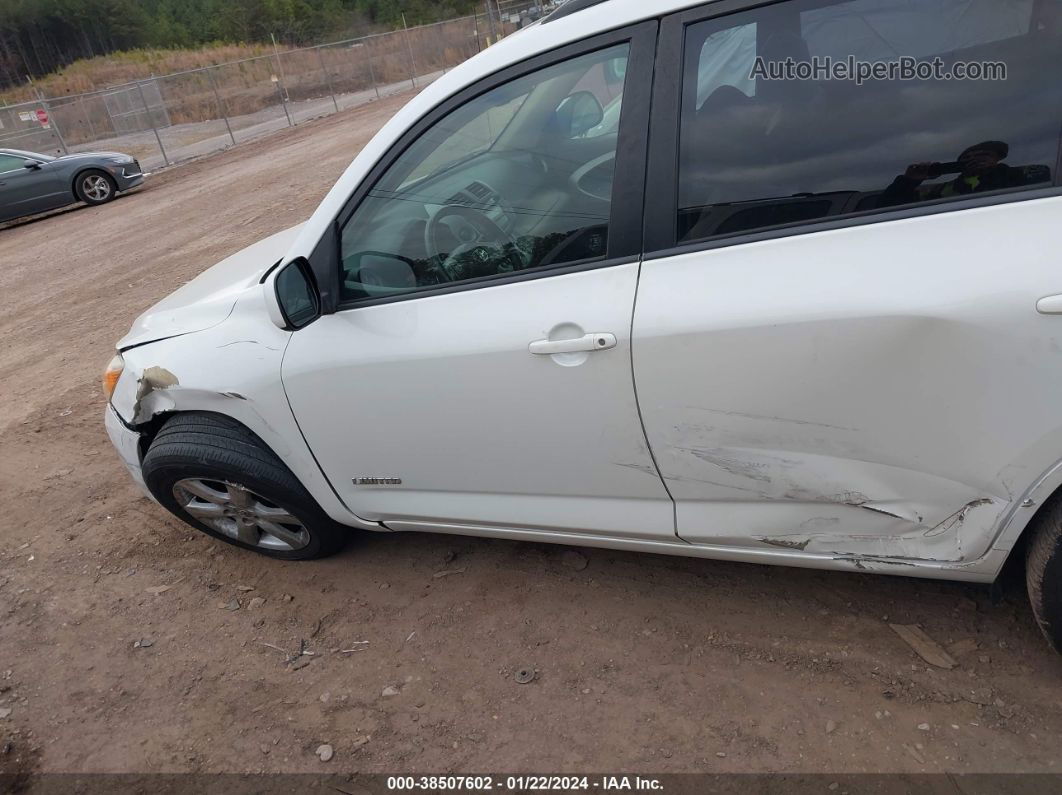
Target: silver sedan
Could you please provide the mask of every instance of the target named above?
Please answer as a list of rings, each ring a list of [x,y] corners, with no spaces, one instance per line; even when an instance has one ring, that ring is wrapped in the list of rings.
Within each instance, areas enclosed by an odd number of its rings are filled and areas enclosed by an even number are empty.
[[[111,200],[120,192],[129,190],[143,183],[144,175],[138,161],[133,157],[119,153],[78,153],[57,157],[14,149],[0,149],[0,222],[61,207],[80,201],[90,205],[101,204]]]

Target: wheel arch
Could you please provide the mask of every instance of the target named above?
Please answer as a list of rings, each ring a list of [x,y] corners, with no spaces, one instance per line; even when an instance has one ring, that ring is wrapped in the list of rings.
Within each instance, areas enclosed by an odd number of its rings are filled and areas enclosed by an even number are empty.
[[[1049,467],[1018,497],[1014,499],[1010,507],[1001,520],[995,541],[992,546],[993,550],[1005,553],[1000,568],[1014,566],[1016,553],[1020,564],[1024,566],[1021,554],[1038,524],[1038,520],[1057,500],[1062,499],[1062,458]]]
[[[274,443],[277,439],[274,429],[258,415],[261,422],[248,421],[248,417],[244,412],[227,410],[209,400],[197,401],[194,395],[177,396],[170,406],[142,412],[137,421],[129,426],[139,434],[138,455],[141,463],[155,439],[163,428],[174,419],[193,414],[207,415],[223,418],[236,423],[279,460],[331,518],[343,524],[362,529],[379,531],[383,528],[377,523],[361,519],[342,503],[324,475],[308,447],[304,451],[309,455],[310,463],[293,444],[282,454]],[[219,396],[221,400],[247,400],[241,397]],[[304,443],[299,431],[299,441]],[[265,431],[269,438],[259,431]]]
[[[332,519],[294,473],[259,436],[242,423],[218,412],[185,411],[172,413],[163,418],[141,464],[142,480],[155,501],[186,523],[222,541],[283,559],[314,559],[340,550],[347,539],[350,524]]]
[[[135,346],[122,352],[125,368],[112,395],[110,403],[123,423],[143,436],[138,452],[142,456],[165,423],[183,412],[205,412],[224,416],[247,429],[280,459],[329,516],[336,521],[363,529],[380,530],[380,524],[360,518],[353,509],[341,500],[304,439],[286,397],[279,372],[287,334],[261,319],[257,308],[239,323],[234,318],[210,328]]]
[[[92,171],[98,172],[108,177],[112,183],[114,194],[118,194],[118,185],[117,180],[102,167],[94,165],[86,165],[79,168],[72,176],[69,184],[71,192],[74,197],[75,201],[82,201],[78,194],[77,187],[78,180],[86,173]]]
[[[178,412],[160,412],[146,421],[131,427],[138,432],[138,456],[141,463],[158,433],[167,422],[178,414]]]

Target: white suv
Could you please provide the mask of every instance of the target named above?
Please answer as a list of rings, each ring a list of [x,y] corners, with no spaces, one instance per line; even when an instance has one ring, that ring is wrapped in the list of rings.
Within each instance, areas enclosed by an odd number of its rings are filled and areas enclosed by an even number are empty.
[[[1026,553],[1032,606],[1050,641],[1062,648],[1062,357],[1062,190],[1058,179],[1062,106],[1062,0],[785,0],[764,5],[762,0],[572,0],[555,13],[481,53],[419,93],[360,153],[308,222],[264,240],[203,273],[138,319],[105,375],[108,431],[131,473],[165,509],[221,540],[285,559],[311,558],[337,551],[350,529],[458,533],[820,568],[991,582],[1016,547]]]

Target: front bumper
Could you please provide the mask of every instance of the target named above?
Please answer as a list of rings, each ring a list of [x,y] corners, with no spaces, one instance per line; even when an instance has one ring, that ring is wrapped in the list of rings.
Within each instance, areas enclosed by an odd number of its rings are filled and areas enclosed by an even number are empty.
[[[108,168],[116,182],[119,192],[123,192],[142,185],[146,176],[143,172],[142,168],[138,161],[134,160],[131,163],[118,165]]]
[[[118,454],[134,481],[138,485],[145,495],[154,500],[154,498],[148,490],[143,479],[139,450],[140,434],[126,427],[109,403],[105,409],[105,425],[108,435]]]
[[[123,174],[119,173],[114,175],[118,188],[119,192],[124,192],[143,184],[145,177],[142,173],[131,176],[127,176]]]

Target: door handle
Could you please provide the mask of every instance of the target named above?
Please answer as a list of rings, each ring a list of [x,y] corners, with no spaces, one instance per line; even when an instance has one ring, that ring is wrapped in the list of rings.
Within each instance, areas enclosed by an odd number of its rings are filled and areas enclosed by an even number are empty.
[[[606,350],[616,347],[618,341],[613,333],[590,333],[578,338],[555,340],[546,339],[534,341],[529,344],[529,352],[535,355],[552,355],[576,352],[588,352]]]
[[[1036,307],[1037,311],[1042,314],[1062,314],[1062,294],[1049,296],[1042,298],[1037,302]]]

